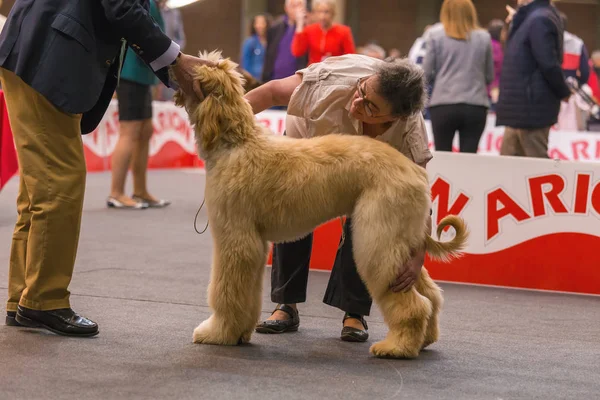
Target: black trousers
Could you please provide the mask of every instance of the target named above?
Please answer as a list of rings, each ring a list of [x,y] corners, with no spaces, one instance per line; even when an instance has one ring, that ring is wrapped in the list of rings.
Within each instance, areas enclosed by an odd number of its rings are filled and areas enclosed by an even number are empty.
[[[476,153],[478,148],[479,142],[485,128],[487,119],[487,108],[483,106],[479,106],[463,104],[446,105],[434,106],[429,109],[436,151],[452,151],[452,141],[457,130],[459,133],[459,140],[460,152],[471,153]]]
[[[273,248],[273,255],[271,281],[271,300],[275,303],[289,304],[305,302],[313,237],[312,233],[294,242],[275,244]],[[347,218],[344,229],[345,235],[345,241],[337,253],[335,261],[324,297],[323,302],[347,312],[367,316],[370,312],[372,300],[363,282],[358,274],[352,252],[351,218]]]

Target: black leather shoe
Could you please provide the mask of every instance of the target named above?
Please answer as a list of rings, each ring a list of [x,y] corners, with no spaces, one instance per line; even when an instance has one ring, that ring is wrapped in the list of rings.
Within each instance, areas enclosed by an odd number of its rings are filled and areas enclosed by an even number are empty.
[[[275,309],[272,314],[276,311],[280,310],[290,315],[290,319],[284,320],[266,320],[258,324],[255,329],[257,333],[264,333],[275,334],[287,332],[293,332],[298,330],[299,324],[299,316],[296,310],[291,307],[284,304],[280,304]]]
[[[349,318],[354,318],[359,320],[362,324],[364,328],[363,330],[358,329],[351,327],[343,327],[341,334],[341,340],[351,342],[363,342],[367,341],[369,336],[368,331],[368,326],[366,322],[362,316],[357,314],[346,313],[344,316],[343,321]]]
[[[12,311],[7,311],[6,322],[4,323],[8,326],[24,326],[22,325],[16,321],[15,316],[16,318],[16,312]]]
[[[22,325],[33,328],[44,328],[60,335],[86,337],[97,335],[99,332],[97,324],[90,320],[80,316],[69,308],[44,311],[32,310],[19,305],[16,315],[16,321]]]

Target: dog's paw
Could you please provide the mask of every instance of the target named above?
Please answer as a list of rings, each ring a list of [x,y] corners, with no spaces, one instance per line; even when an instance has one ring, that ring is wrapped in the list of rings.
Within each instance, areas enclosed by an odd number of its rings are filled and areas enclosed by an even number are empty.
[[[401,346],[399,346],[395,343],[386,339],[382,341],[375,343],[370,347],[370,352],[375,356],[381,358],[391,358],[408,359],[415,358],[419,355],[419,350],[411,350]]]
[[[193,342],[201,344],[228,345],[238,345],[241,339],[239,335],[227,334],[226,330],[218,327],[214,320],[214,316],[204,321],[197,327],[195,329],[193,333]]]
[[[250,330],[242,334],[242,335],[239,340],[239,344],[245,344],[250,342],[253,331],[254,330]]]
[[[439,337],[439,328],[437,320],[435,321],[430,321],[428,324],[427,331],[426,329],[425,339],[421,349],[423,349],[434,343],[438,341]]]
[[[218,344],[214,342],[214,336],[213,331],[211,327],[211,317],[203,322],[194,329],[193,336],[193,342],[195,343]]]

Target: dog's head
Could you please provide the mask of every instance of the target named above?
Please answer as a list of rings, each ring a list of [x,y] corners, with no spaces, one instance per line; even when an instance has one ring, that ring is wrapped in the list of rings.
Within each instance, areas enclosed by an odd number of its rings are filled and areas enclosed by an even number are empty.
[[[220,50],[209,52],[202,52],[198,55],[200,59],[212,62],[214,66],[203,65],[196,68],[196,73],[193,79],[199,84],[207,100],[209,97],[226,100],[230,100],[243,96],[244,90],[245,78],[238,70],[238,65],[228,58],[222,58]],[[183,91],[177,90],[174,96],[175,104],[179,106],[184,106],[188,111],[193,110],[198,106],[197,99],[186,96]]]
[[[223,59],[219,51],[208,52],[201,52],[199,58],[213,62],[214,66],[203,65],[196,68],[194,79],[199,85],[205,97],[201,103],[197,98],[191,98],[180,90],[175,93],[174,99],[176,105],[185,107],[190,119],[191,124],[195,127],[197,143],[204,151],[210,151],[219,140],[231,143],[237,143],[244,134],[244,129],[248,131],[246,124],[253,124],[253,114],[250,106],[244,98],[245,91],[244,86],[246,81],[238,69],[238,65],[228,58]]]

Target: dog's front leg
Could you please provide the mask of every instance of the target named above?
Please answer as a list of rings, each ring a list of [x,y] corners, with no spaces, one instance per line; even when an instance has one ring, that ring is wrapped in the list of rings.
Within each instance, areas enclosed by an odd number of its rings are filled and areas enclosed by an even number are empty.
[[[267,255],[267,244],[256,234],[250,234],[240,229],[235,235],[231,232],[224,234],[217,232],[212,234],[215,239],[214,256],[208,292],[208,302],[214,313],[194,330],[193,339],[194,343],[216,344],[223,345],[235,345],[249,342],[261,312],[263,273]]]

